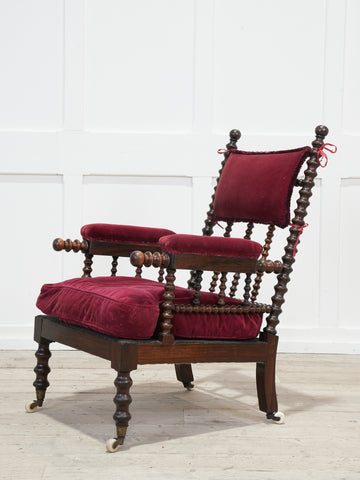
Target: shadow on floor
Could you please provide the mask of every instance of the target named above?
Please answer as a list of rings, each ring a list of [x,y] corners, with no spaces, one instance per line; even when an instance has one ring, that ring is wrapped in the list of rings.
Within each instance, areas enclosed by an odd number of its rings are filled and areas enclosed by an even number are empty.
[[[132,402],[130,409],[132,417],[122,451],[138,444],[148,444],[166,441],[171,439],[218,432],[231,429],[249,427],[268,422],[264,413],[258,410],[255,383],[254,378],[237,371],[233,366],[229,370],[223,364],[214,372],[200,372],[193,391],[186,391],[180,383],[155,379],[137,378],[131,390]],[[71,393],[56,393],[56,380],[48,391],[44,405],[37,413],[76,430],[102,442],[115,434],[115,427],[112,416],[116,408],[112,402],[115,388],[110,384],[105,388],[84,388],[84,390]],[[309,410],[334,401],[331,397],[308,395],[301,391],[301,386],[295,391],[280,385],[278,391],[281,408],[286,414],[296,415],[296,410]],[[74,384],[74,377],[70,377],[69,384]]]

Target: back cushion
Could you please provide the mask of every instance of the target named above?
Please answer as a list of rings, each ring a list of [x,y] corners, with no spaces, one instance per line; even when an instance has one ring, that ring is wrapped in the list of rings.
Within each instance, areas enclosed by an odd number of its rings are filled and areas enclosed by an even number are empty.
[[[225,165],[215,194],[213,220],[242,221],[276,225],[282,228],[286,227],[290,222],[290,202],[293,189],[298,174],[304,161],[308,157],[311,147],[303,147],[298,149],[272,152],[248,152],[232,150]]]

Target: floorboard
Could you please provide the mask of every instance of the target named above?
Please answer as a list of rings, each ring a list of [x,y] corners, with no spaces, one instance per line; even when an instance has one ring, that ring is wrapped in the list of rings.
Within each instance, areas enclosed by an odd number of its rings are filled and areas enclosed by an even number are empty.
[[[32,414],[25,413],[24,404],[34,398],[33,386],[35,359],[33,351],[0,351],[0,379],[2,395],[2,408],[0,412],[0,479],[54,480],[71,478],[75,480],[106,478],[157,479],[183,479],[306,480],[360,480],[360,356],[342,355],[279,354],[277,369],[277,390],[280,408],[286,415],[286,425],[277,425],[265,420],[264,414],[258,411],[255,384],[255,369],[253,364],[216,364],[194,365],[195,389],[190,393],[177,382],[173,365],[142,366],[131,375],[134,382],[131,392],[134,401],[130,407],[132,418],[124,446],[115,454],[105,453],[105,441],[116,433],[112,418],[115,408],[113,402],[115,373],[106,361],[75,351],[54,351],[51,360],[50,385],[43,408]]]

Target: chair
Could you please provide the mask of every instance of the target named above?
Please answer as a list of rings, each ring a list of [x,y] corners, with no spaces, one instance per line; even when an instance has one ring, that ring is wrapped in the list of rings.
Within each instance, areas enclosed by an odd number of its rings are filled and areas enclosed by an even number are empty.
[[[48,383],[50,343],[57,342],[109,360],[117,374],[115,380],[116,394],[114,398],[116,435],[107,442],[107,450],[114,453],[123,443],[131,416],[129,412],[131,380],[130,374],[138,365],[170,363],[175,365],[177,379],[190,391],[193,387],[192,362],[255,362],[259,409],[273,422],[282,423],[285,416],[279,411],[275,387],[275,367],[278,338],[276,329],[284,300],[313,187],[328,130],[326,126],[317,126],[312,146],[274,152],[247,152],[236,150],[241,133],[232,129],[224,155],[202,236],[177,234],[169,230],[124,225],[92,224],[81,227],[82,241],[55,239],[53,249],[85,253],[83,277],[43,286],[37,304],[44,314],[35,318],[34,339],[38,343],[35,387],[37,399],[26,405],[27,412],[33,412],[43,404]],[[271,261],[268,257],[275,232],[288,227],[289,233],[281,260]],[[108,277],[91,277],[93,258],[96,254],[112,256],[111,273]],[[273,274],[275,292],[266,304],[257,301],[264,273]],[[134,277],[117,276],[117,263],[120,256],[129,258],[136,271]],[[176,271],[189,270],[188,288],[176,285]],[[252,239],[256,223],[267,229],[263,245]],[[294,187],[300,187],[294,215],[290,223],[290,200]],[[143,266],[158,269],[158,280],[143,278]],[[245,224],[243,238],[229,237],[237,223]],[[225,222],[224,236],[212,236],[218,222]],[[208,291],[204,285],[206,272],[213,272]],[[305,160],[306,164],[302,179],[297,178]],[[244,283],[242,297],[238,298],[238,287]]]

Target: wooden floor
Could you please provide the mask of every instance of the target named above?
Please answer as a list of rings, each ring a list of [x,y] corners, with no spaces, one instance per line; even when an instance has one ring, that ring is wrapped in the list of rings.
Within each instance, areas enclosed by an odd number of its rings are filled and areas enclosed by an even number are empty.
[[[116,433],[112,418],[115,408],[113,402],[115,373],[106,361],[75,351],[54,351],[50,363],[52,370],[49,378],[51,385],[43,408],[32,414],[25,413],[24,404],[34,398],[33,386],[35,359],[31,351],[1,351],[0,356],[0,380],[2,395],[0,419],[0,478],[8,480],[107,479],[195,479],[222,480],[230,479],[323,480],[360,480],[360,356],[279,354],[277,373],[280,409],[286,414],[286,425],[277,425],[265,420],[264,414],[258,411],[254,379],[254,365],[219,364],[194,365],[196,388],[190,393],[176,380],[173,365],[145,366],[133,373],[131,420],[125,444],[118,453],[105,453],[105,441]]]

